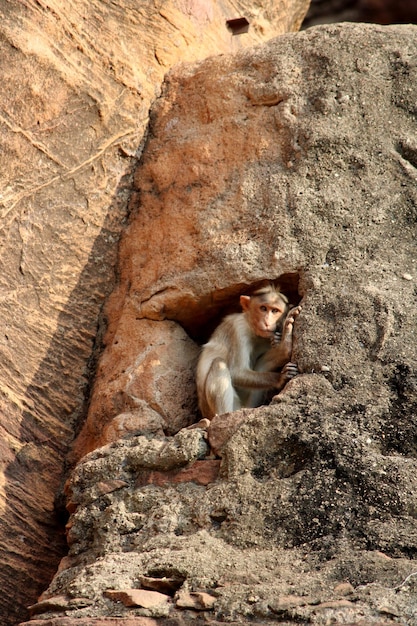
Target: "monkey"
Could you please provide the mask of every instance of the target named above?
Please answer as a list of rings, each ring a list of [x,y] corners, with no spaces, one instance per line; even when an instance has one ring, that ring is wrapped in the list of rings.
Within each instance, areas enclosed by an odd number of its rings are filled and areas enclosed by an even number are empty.
[[[243,407],[252,408],[259,406],[264,402],[266,391],[274,389],[278,394],[288,381],[298,374],[297,366],[291,360],[293,324],[301,310],[301,306],[291,307],[287,297],[276,289],[273,283],[268,282],[250,295],[240,295],[241,312],[226,316],[203,347],[197,366],[196,378],[199,407],[203,418],[210,419],[217,415],[233,411]]]

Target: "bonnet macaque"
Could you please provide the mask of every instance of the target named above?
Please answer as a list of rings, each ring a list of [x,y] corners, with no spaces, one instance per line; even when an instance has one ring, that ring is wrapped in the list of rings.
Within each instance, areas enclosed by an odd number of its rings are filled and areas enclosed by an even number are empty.
[[[297,365],[291,362],[293,324],[301,309],[300,305],[290,309],[287,297],[278,291],[271,282],[249,295],[240,296],[242,312],[228,315],[215,330],[208,343],[203,346],[197,368],[197,387],[200,409],[204,418],[211,419],[214,415],[226,413],[244,407],[258,407],[264,402],[267,390],[274,390],[278,393],[290,379],[298,374]]]

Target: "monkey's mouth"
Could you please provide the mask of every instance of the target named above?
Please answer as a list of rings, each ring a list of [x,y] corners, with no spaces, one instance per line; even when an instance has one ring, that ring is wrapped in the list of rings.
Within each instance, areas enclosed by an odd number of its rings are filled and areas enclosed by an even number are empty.
[[[274,330],[269,330],[265,329],[265,330],[262,329],[258,331],[258,335],[263,338],[269,339],[273,336]]]

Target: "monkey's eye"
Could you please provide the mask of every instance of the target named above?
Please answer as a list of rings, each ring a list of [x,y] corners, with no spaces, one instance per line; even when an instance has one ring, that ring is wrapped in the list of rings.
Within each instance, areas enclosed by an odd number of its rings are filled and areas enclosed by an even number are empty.
[[[267,312],[267,307],[265,305],[261,305],[260,308],[261,311],[263,312]]]
[[[279,313],[280,311],[278,309],[274,308],[273,310],[272,308],[272,313],[275,314]]]

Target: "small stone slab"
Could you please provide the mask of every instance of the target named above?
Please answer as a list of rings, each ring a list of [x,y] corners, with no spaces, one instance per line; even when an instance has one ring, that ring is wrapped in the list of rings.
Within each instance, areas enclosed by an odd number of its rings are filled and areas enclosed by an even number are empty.
[[[241,410],[224,414],[213,418],[208,429],[208,438],[210,446],[213,452],[218,455],[221,456],[222,449],[232,436],[239,428],[242,423],[247,419],[247,414],[248,410],[243,409]]]
[[[278,613],[285,612],[293,608],[307,605],[313,602],[313,598],[305,596],[289,595],[284,596],[280,596],[275,599],[269,603],[269,607],[274,613]]]
[[[347,583],[341,583],[337,585],[334,589],[334,594],[345,596],[350,595],[354,593],[354,588],[351,584],[346,582]]]
[[[69,606],[69,597],[61,595],[59,596],[54,596],[47,599],[42,600],[35,604],[29,607],[29,611],[30,615],[34,615],[44,613],[48,611],[65,611]]]
[[[333,601],[329,601],[323,602],[315,606],[314,609],[315,611],[319,610],[330,609],[353,608],[356,606],[353,602],[346,600],[335,600]]]
[[[127,607],[139,607],[147,609],[150,609],[163,606],[170,602],[170,597],[157,591],[153,591],[140,589],[128,589],[124,590],[106,590],[104,593],[105,596],[115,601],[120,601]]]
[[[98,496],[107,494],[120,489],[128,486],[128,483],[126,481],[115,479],[110,479],[106,481],[101,481],[96,484],[95,487]]]
[[[208,610],[212,609],[217,599],[213,596],[207,593],[203,592],[190,592],[182,590],[178,594],[176,600],[176,607],[181,609]]]
[[[208,459],[206,460],[196,461],[190,466],[177,471],[174,470],[165,472],[157,471],[153,471],[141,472],[136,482],[136,486],[143,486],[151,484],[162,486],[168,484],[175,484],[191,482],[204,486],[214,482],[218,476],[221,461],[216,459]]]

